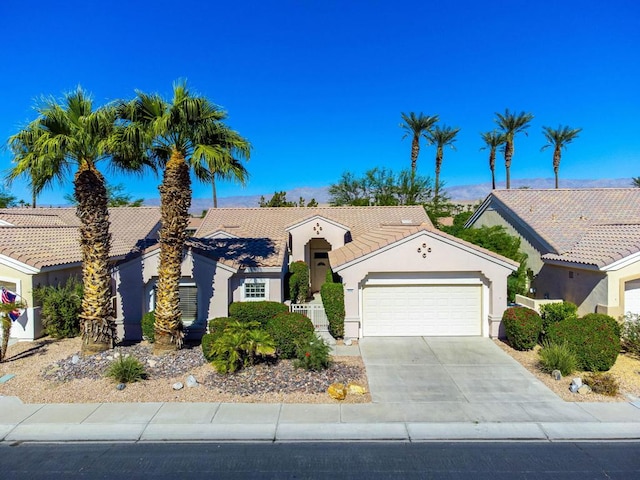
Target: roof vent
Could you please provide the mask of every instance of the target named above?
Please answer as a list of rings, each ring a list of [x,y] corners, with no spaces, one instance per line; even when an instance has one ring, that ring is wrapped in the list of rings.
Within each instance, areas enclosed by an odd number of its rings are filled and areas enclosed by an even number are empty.
[[[402,218],[401,223],[406,225],[409,224],[413,224],[412,220],[408,219],[403,219]]]

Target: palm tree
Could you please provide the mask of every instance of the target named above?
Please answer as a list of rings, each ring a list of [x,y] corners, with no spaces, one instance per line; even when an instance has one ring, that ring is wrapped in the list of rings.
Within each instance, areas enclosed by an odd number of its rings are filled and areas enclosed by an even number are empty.
[[[403,139],[410,135],[412,136],[411,157],[411,170],[412,174],[416,174],[417,162],[420,150],[420,137],[427,133],[439,119],[438,115],[430,116],[425,116],[422,112],[417,115],[413,112],[411,112],[407,115],[406,113],[400,113],[403,121],[400,125],[406,132],[403,136]]]
[[[632,181],[631,184],[633,187],[640,188],[640,177],[632,177]]]
[[[562,148],[566,149],[567,145],[577,138],[582,129],[581,128],[573,129],[567,126],[560,125],[557,129],[545,126],[543,128],[543,133],[548,143],[542,147],[541,151],[552,145],[554,149],[553,158],[553,164],[555,179],[555,188],[558,189],[559,185],[558,173],[561,160],[561,152]]]
[[[510,190],[510,168],[513,154],[515,150],[514,143],[515,134],[522,132],[526,134],[525,130],[529,127],[529,122],[533,119],[533,115],[529,113],[521,112],[519,114],[511,113],[507,108],[504,114],[496,113],[497,118],[495,121],[502,130],[505,136],[504,149],[504,153],[506,172],[506,188]]]
[[[495,175],[495,162],[496,152],[497,148],[505,143],[505,135],[499,132],[494,129],[493,131],[481,133],[481,136],[486,145],[486,146],[481,148],[481,150],[488,148],[490,149],[489,156],[489,164],[491,172],[492,182],[492,190],[495,190],[496,186]]]
[[[157,163],[163,169],[163,178],[160,188],[161,204],[160,255],[155,307],[155,333],[154,352],[158,354],[181,348],[184,336],[179,303],[179,288],[182,258],[191,201],[191,168],[198,180],[210,182],[216,174],[227,174],[233,171],[232,163],[240,157],[248,158],[250,154],[250,143],[225,125],[226,114],[205,97],[191,94],[185,81],[174,83],[172,101],[168,102],[157,94],[149,95],[138,91],[135,100],[120,104],[118,109],[121,122],[116,135],[121,155],[125,158],[133,156]]]
[[[31,175],[33,187],[37,192],[55,180],[63,181],[74,165],[77,169],[73,181],[75,198],[77,202],[77,215],[81,222],[80,233],[84,293],[80,317],[82,334],[82,353],[90,354],[112,348],[116,337],[116,326],[111,301],[111,276],[109,271],[110,225],[107,204],[107,194],[104,178],[97,168],[98,161],[110,159],[113,167],[124,170],[139,169],[140,163],[125,164],[111,157],[108,148],[109,138],[113,131],[116,111],[110,106],[94,110],[91,97],[79,88],[65,95],[60,103],[52,98],[44,99],[37,109],[39,117],[25,129],[10,138],[9,143],[15,155],[15,165],[9,175],[10,180],[22,175]]]
[[[460,130],[459,128],[453,128],[446,125],[442,127],[438,126],[434,129],[426,133],[426,137],[430,145],[436,145],[435,170],[434,199],[438,200],[440,183],[439,180],[443,156],[444,147],[449,146],[455,150],[455,146],[453,145],[456,139],[456,136]]]
[[[208,165],[208,169],[211,175],[213,208],[218,208],[216,185],[216,177],[217,177],[223,180],[233,180],[244,186],[249,175],[248,172],[240,160],[230,155],[226,157],[223,156],[217,159],[213,159]],[[229,134],[232,135],[236,133],[229,129]]]

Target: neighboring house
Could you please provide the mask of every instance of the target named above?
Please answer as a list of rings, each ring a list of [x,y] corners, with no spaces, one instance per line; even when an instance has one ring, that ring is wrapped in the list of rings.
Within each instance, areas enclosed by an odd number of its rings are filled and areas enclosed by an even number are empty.
[[[602,188],[598,189],[568,189],[536,190],[532,189],[496,190],[488,196],[465,226],[472,227],[502,225],[511,233],[522,238],[521,248],[528,256],[527,264],[534,276],[530,295],[537,299],[562,299],[577,304],[581,315],[592,312],[605,313],[617,318],[628,312],[640,313],[640,188]]]
[[[345,337],[392,335],[468,335],[497,336],[502,314],[507,305],[506,284],[508,275],[517,268],[517,264],[503,257],[445,234],[434,228],[421,206],[405,207],[232,208],[210,209],[185,249],[180,290],[182,316],[189,335],[198,336],[205,330],[208,319],[227,315],[231,302],[266,300],[281,302],[287,298],[286,277],[290,262],[303,261],[309,265],[311,290],[317,293],[324,282],[329,268],[342,277],[345,291]],[[117,296],[118,318],[127,339],[140,335],[139,320],[144,313],[153,309],[160,249],[155,245],[117,265],[113,273]]]
[[[18,294],[28,306],[12,327],[11,336],[21,340],[31,340],[42,335],[39,309],[34,302],[33,289],[41,285],[55,285],[63,283],[71,276],[81,278],[82,274],[79,228],[80,224],[75,208],[9,208],[0,210],[0,285]],[[112,241],[110,258],[114,266],[137,250],[141,250],[156,239],[160,216],[160,208],[138,207],[121,207],[110,209]]]

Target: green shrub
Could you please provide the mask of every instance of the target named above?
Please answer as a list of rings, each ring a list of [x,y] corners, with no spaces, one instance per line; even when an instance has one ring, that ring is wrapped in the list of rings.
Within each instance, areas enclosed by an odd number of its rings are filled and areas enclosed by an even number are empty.
[[[155,340],[155,316],[154,311],[150,311],[152,312],[145,313],[142,318],[141,323],[142,332],[143,338],[153,344]]]
[[[517,350],[530,350],[537,344],[542,328],[542,321],[537,312],[529,308],[516,306],[509,308],[504,312],[502,320],[507,338],[511,346]]]
[[[213,359],[211,352],[212,346],[216,338],[214,334],[209,333],[202,335],[201,342],[201,346],[204,358],[210,363]]]
[[[301,342],[310,341],[314,335],[314,328],[311,320],[302,314],[285,312],[278,314],[267,322],[266,330],[274,339],[278,354],[282,358],[288,359],[295,358],[296,354],[296,346]]]
[[[308,341],[301,342],[297,344],[296,349],[297,358],[294,363],[295,367],[307,370],[320,371],[328,368],[331,364],[330,347],[322,338],[315,336],[316,337]]]
[[[344,322],[345,316],[344,293],[344,286],[340,283],[324,283],[321,288],[321,296],[326,315],[329,323],[329,333],[335,338],[340,338],[344,337]]]
[[[538,353],[542,370],[549,373],[553,372],[555,370],[559,370],[563,376],[569,375],[578,369],[578,358],[566,343],[560,344],[556,344],[546,341],[543,343],[543,347]]]
[[[290,298],[292,303],[304,303],[309,295],[309,272],[308,265],[302,261],[292,262],[289,268],[290,275],[289,280],[289,290]]]
[[[218,338],[222,335],[229,324],[238,321],[238,320],[232,317],[217,317],[208,321],[208,333],[212,335],[212,341]]]
[[[620,350],[620,326],[612,317],[601,314],[588,314],[581,318],[568,318],[560,322],[550,325],[547,337],[553,343],[566,343],[577,356],[580,368],[587,371],[607,371],[612,367],[616,360]]]
[[[619,386],[618,382],[611,374],[593,373],[594,374],[584,375],[583,382],[591,388],[594,393],[596,393],[611,396],[616,396],[619,391]]]
[[[120,383],[130,383],[138,381],[146,377],[143,364],[136,358],[132,356],[119,355],[119,357],[112,363],[107,371],[106,376],[111,378]]]
[[[83,286],[79,280],[71,276],[64,285],[50,286],[52,285],[37,287],[34,291],[35,300],[41,304],[41,313],[42,323],[46,334],[56,338],[70,338],[80,335],[80,321],[79,316],[82,309]]]
[[[257,301],[255,302],[244,302],[232,303],[229,307],[229,316],[241,322],[251,322],[258,321],[263,328],[266,325],[268,320],[281,313],[290,311],[287,305],[278,302],[268,301]]]
[[[547,332],[550,325],[559,322],[568,318],[577,318],[577,306],[570,302],[564,302],[545,304],[540,307],[541,313],[543,333]]]
[[[622,346],[625,352],[640,358],[640,315],[637,314],[627,313],[624,319],[621,329],[621,336]]]
[[[254,365],[257,359],[269,355],[273,355],[276,350],[274,341],[269,334],[262,330],[258,322],[243,322],[235,321],[228,324],[221,336],[213,341],[209,351],[210,361],[218,373],[231,373],[245,366]]]

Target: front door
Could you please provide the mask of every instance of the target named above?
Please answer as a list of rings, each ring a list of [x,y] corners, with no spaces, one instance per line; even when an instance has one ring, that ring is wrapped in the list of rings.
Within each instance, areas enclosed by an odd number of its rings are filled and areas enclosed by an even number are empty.
[[[311,266],[311,292],[313,293],[318,292],[325,281],[328,268],[329,268],[328,255],[328,251],[312,251],[313,256]]]

